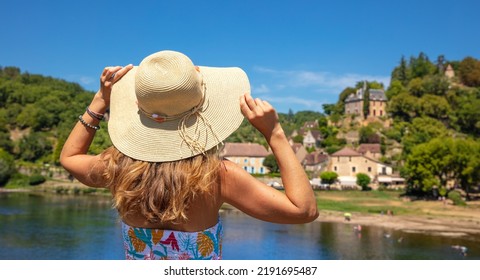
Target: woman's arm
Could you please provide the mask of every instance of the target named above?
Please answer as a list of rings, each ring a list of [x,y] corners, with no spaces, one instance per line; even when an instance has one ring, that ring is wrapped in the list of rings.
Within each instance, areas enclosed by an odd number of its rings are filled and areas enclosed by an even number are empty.
[[[86,155],[90,146],[96,131],[94,127],[98,127],[100,121],[89,114],[86,111],[81,117],[85,124],[79,120],[74,127],[65,143],[60,156],[60,161],[63,167],[82,183],[88,186],[97,187],[103,187],[104,185],[101,174],[100,155]],[[100,78],[100,89],[95,95],[92,101],[88,107],[92,112],[103,115],[109,106],[111,90],[114,83],[118,80],[134,66],[129,65],[125,67],[106,67],[103,72]]]
[[[285,190],[285,194],[262,183],[233,163],[226,162],[223,174],[222,196],[226,202],[235,206],[253,217],[272,222],[285,223],[297,223],[310,222],[318,217],[318,212],[315,195],[304,170],[296,158],[293,150],[290,146],[282,128],[278,120],[278,116],[273,108],[268,102],[252,98],[249,93],[242,97],[240,102],[242,111],[251,124],[263,134],[277,160]]]

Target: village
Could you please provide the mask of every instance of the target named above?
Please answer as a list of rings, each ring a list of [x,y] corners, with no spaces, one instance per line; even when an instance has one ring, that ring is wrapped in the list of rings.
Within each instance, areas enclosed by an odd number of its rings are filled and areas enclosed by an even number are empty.
[[[359,132],[355,129],[339,135],[347,139],[347,146],[331,154],[322,149],[320,144],[324,140],[319,130],[318,120],[305,122],[301,128],[292,132],[289,136],[289,142],[297,158],[311,178],[312,187],[316,189],[355,189],[359,188],[356,175],[360,173],[367,174],[372,182],[368,185],[374,190],[381,186],[388,188],[399,189],[405,187],[405,181],[392,166],[381,161],[381,143],[365,143],[359,144]],[[364,97],[367,90],[365,81],[364,87],[349,95],[345,101],[345,120],[351,122],[357,122],[360,126],[375,122],[379,122],[386,126],[390,125],[391,121],[385,118],[386,114],[387,98],[383,89],[370,89],[368,99],[369,114],[364,116]],[[266,157],[271,154],[263,145],[255,143],[225,143],[223,156],[239,165],[246,171],[252,174],[260,175],[269,173],[269,169],[263,163]],[[322,182],[319,175],[326,171],[334,172],[339,176],[333,184]],[[265,181],[275,187],[281,188],[280,178],[270,178]],[[301,135],[302,143],[294,143],[294,138]]]

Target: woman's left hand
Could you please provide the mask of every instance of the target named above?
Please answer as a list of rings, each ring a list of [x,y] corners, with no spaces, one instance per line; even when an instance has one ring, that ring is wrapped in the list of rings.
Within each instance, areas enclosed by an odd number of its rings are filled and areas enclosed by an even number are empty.
[[[124,67],[119,66],[111,67],[105,67],[100,77],[100,88],[97,94],[105,103],[105,106],[108,107],[110,102],[110,97],[113,84],[122,78],[127,72],[133,68],[132,63]]]

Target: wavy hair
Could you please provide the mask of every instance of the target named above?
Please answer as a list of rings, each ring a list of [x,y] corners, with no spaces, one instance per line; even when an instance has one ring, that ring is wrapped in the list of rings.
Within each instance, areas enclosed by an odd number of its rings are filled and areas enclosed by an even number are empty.
[[[191,203],[197,195],[212,194],[215,186],[219,184],[220,177],[219,173],[220,159],[216,149],[212,149],[203,154],[177,161],[167,162],[146,162],[133,159],[125,155],[113,146],[105,150],[102,156],[106,167],[103,175],[107,182],[107,186],[113,194],[114,205],[122,218],[134,214],[144,216],[149,223],[180,223],[188,220],[186,213]]]

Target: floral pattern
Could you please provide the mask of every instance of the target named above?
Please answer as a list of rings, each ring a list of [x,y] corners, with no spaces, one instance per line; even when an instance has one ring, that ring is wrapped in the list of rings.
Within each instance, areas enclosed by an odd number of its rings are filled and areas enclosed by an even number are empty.
[[[220,220],[215,226],[199,232],[188,232],[132,227],[122,222],[122,229],[126,259],[177,260],[193,260],[222,259],[222,246],[223,230]]]

